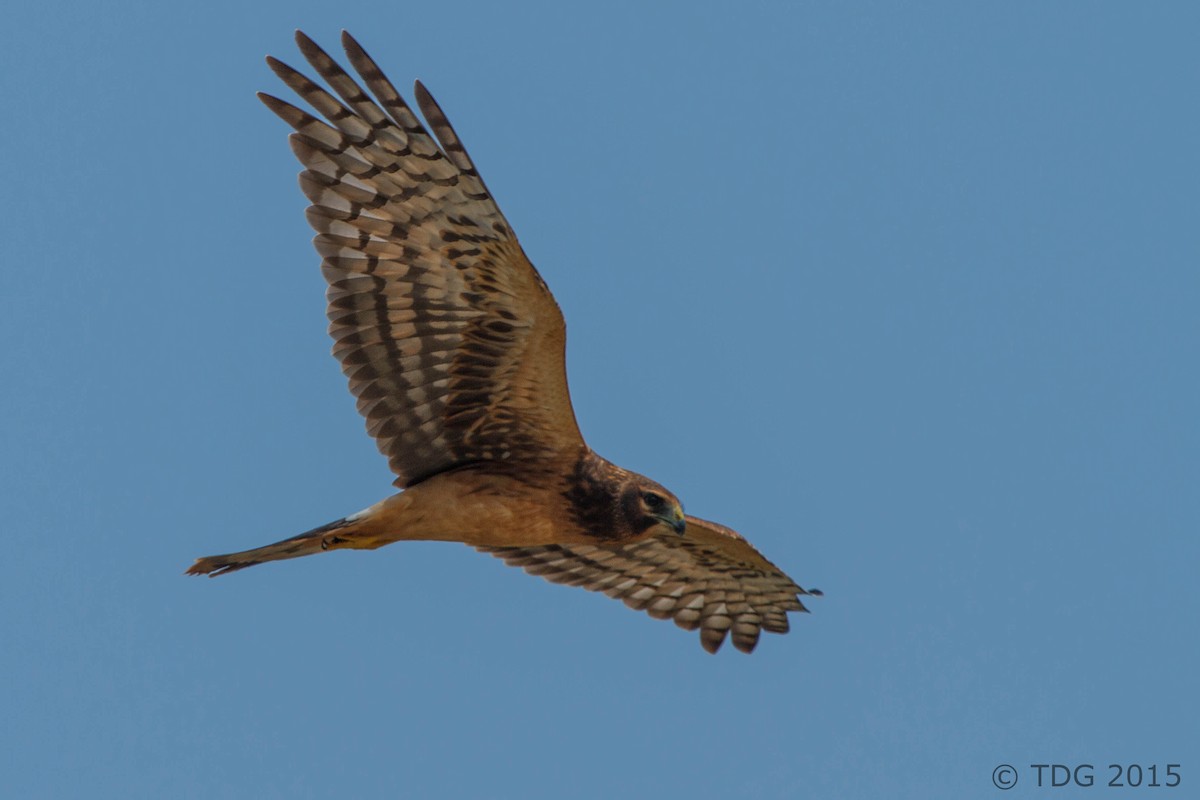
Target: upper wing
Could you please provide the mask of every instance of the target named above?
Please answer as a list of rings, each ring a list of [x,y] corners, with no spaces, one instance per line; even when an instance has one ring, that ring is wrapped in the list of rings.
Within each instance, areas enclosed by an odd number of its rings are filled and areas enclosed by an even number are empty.
[[[371,434],[404,488],[459,464],[481,461],[536,461],[583,444],[568,396],[564,363],[565,327],[562,315],[544,282],[530,263],[444,115],[419,83],[417,101],[439,140],[435,141],[368,55],[348,34],[342,33],[347,56],[378,104],[331,58],[302,33],[296,33],[301,51],[341,100],[280,61],[267,59],[274,72],[328,121],[324,121],[270,95],[258,95],[268,107],[296,130],[289,141],[304,167],[299,183],[312,203],[307,213],[323,263],[334,349]]]
[[[821,595],[817,589],[805,591],[762,555],[741,536],[725,526],[688,516],[684,535],[666,534],[616,548],[591,545],[477,548],[550,581],[600,591],[658,619],[670,618],[686,630],[700,629],[701,644],[709,653],[716,653],[730,631],[735,648],[749,654],[756,646],[762,629],[778,634],[789,631],[787,611],[807,611],[797,595]]]

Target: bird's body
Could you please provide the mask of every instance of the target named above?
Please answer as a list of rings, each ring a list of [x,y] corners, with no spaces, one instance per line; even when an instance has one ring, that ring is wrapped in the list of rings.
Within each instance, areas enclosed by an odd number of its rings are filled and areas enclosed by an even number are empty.
[[[259,97],[295,130],[290,143],[306,170],[300,175],[328,289],[330,332],[350,388],[402,491],[356,514],[272,545],[196,561],[189,573],[217,575],[265,562],[342,549],[371,549],[402,540],[460,541],[551,580],[597,590],[689,629],[699,628],[704,647],[714,653],[730,632],[738,649],[753,650],[761,630],[787,631],[786,611],[805,610],[797,597],[805,592],[729,528],[685,515],[677,498],[656,482],[612,464],[594,453],[581,437],[570,402],[565,374],[565,323],[549,289],[527,258],[441,110],[419,83],[415,93],[435,140],[359,45],[344,34],[348,57],[375,99],[306,36],[296,35],[301,51],[341,100],[279,61],[268,59],[276,73],[328,120],[324,121],[269,95]]]
[[[620,468],[584,448],[575,458],[564,462],[549,460],[539,463],[537,471],[507,470],[496,464],[468,465],[437,474],[362,511],[287,540],[248,551],[199,559],[190,572],[217,575],[268,561],[336,549],[373,549],[399,541],[454,541],[477,547],[518,547],[563,544],[633,543],[653,534],[654,525],[637,526],[640,513],[625,514],[622,487],[648,488],[649,480]]]

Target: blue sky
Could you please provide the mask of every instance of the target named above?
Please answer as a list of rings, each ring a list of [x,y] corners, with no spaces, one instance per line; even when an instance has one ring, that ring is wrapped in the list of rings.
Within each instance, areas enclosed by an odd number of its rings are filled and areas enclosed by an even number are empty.
[[[689,4],[684,5],[211,3],[182,10],[162,4],[31,4],[8,10],[0,36],[6,297],[0,321],[0,505],[9,541],[0,593],[0,793],[13,797],[867,797],[993,796],[992,769],[1009,762],[1021,776],[1007,798],[1039,795],[1030,763],[1106,764],[1181,764],[1185,786],[1200,767],[1196,703],[1200,481],[1200,263],[1197,9],[1184,3]],[[270,565],[213,582],[181,575],[194,557],[272,542],[364,507],[389,493],[390,475],[355,412],[325,336],[323,289],[283,124],[257,103],[255,90],[287,93],[261,61],[267,52],[297,64],[291,31],[299,26],[333,51],[340,28],[351,29],[402,89],[419,76],[438,97],[569,320],[568,371],[580,425],[595,450],[670,487],[693,513],[735,526],[800,581],[827,593],[786,637],[766,636],[754,656],[703,653],[695,637],[601,597],[537,580],[460,546],[417,543]]]

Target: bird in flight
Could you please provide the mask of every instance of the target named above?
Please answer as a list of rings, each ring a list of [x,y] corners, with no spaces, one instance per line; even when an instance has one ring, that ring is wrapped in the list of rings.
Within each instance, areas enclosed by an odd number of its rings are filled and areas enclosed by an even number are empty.
[[[305,170],[299,176],[325,277],[333,349],[372,436],[387,459],[401,491],[358,513],[268,546],[198,559],[187,573],[216,576],[265,562],[343,549],[372,549],[403,540],[459,541],[551,581],[597,591],[700,634],[701,645],[714,654],[729,636],[737,650],[752,652],[762,631],[788,632],[787,611],[806,611],[799,596],[821,594],[804,590],[732,529],[685,514],[676,496],[651,479],[617,466],[594,453],[581,437],[569,398],[565,369],[565,323],[551,291],[528,259],[442,110],[419,81],[414,93],[428,130],[361,46],[345,31],[341,39],[350,63],[371,94],[308,37],[297,31],[300,52],[335,94],[270,56],[270,68],[322,118],[262,92],[260,100],[294,129],[289,143]]]

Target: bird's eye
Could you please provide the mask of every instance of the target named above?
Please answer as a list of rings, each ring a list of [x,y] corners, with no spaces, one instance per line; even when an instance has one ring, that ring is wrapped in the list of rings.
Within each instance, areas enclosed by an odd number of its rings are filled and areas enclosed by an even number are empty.
[[[651,509],[657,509],[661,507],[664,501],[662,497],[653,493],[644,493],[643,498],[646,505]]]

